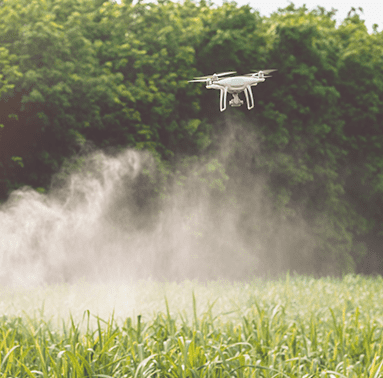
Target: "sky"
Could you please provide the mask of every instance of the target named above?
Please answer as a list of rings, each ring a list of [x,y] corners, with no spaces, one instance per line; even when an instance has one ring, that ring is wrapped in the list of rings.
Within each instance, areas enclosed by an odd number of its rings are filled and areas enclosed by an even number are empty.
[[[329,11],[334,7],[337,11],[335,18],[338,24],[342,22],[347,17],[347,13],[351,10],[351,6],[358,10],[359,6],[363,9],[363,13],[358,11],[360,18],[364,20],[369,33],[373,32],[372,24],[378,24],[378,32],[383,30],[383,0],[293,0],[294,5],[298,8],[305,4],[309,10],[315,9],[319,5]],[[269,0],[265,1],[249,0],[233,0],[240,6],[249,4],[254,9],[259,11],[262,16],[268,16],[279,8],[285,8],[290,4],[291,0]],[[214,4],[222,5],[223,0],[212,0]],[[121,0],[115,0],[120,3]]]
[[[344,20],[352,7],[356,8],[362,7],[364,13],[358,12],[360,18],[365,21],[367,28],[370,33],[373,31],[372,26],[374,24],[379,24],[378,31],[383,31],[383,0],[299,0],[294,0],[292,1],[297,8],[305,4],[309,10],[315,9],[319,5],[323,7],[327,10],[334,8],[338,10],[335,17],[338,23]],[[254,9],[259,11],[262,16],[268,16],[279,8],[284,8],[290,4],[290,0],[270,0],[266,1],[248,0],[235,0],[239,6],[249,4]],[[215,4],[220,5],[222,4],[222,0],[212,0]]]

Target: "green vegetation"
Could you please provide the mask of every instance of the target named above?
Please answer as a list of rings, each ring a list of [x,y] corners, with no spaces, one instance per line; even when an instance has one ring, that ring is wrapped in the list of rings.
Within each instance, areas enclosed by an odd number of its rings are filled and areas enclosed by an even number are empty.
[[[382,291],[382,278],[366,278],[349,274],[340,279],[317,279],[301,276],[285,278],[275,281],[256,280],[248,284],[217,282],[202,284],[187,282],[180,284],[145,282],[124,287],[80,285],[44,288],[14,292],[0,291],[0,303],[4,314],[0,319],[0,377],[176,377],[330,377],[378,378],[383,376]],[[118,293],[119,300],[113,314],[108,302],[104,302],[104,315],[109,314],[105,320],[87,309]],[[73,310],[70,317],[57,314],[60,309]],[[121,311],[124,298],[130,305]],[[46,307],[39,309],[42,297]]]
[[[383,33],[376,28],[371,35],[354,9],[339,27],[335,26],[334,13],[321,7],[309,12],[305,7],[297,8],[292,4],[268,17],[262,17],[248,6],[239,7],[235,2],[226,2],[217,8],[203,0],[198,3],[188,0],[182,3],[165,0],[133,4],[127,0],[120,3],[101,0],[14,0],[0,2],[0,201],[5,200],[11,191],[26,185],[48,192],[51,177],[77,153],[89,151],[91,147],[118,150],[128,147],[149,150],[155,154],[159,166],[169,179],[174,176],[174,165],[181,157],[194,158],[217,150],[217,135],[229,127],[228,116],[234,125],[247,125],[248,133],[257,135],[260,148],[252,148],[247,156],[253,177],[266,176],[268,191],[280,215],[280,222],[304,223],[315,233],[317,265],[326,272],[330,265],[337,274],[356,271],[382,272],[383,218],[383,127]],[[244,73],[263,68],[277,68],[278,72],[266,83],[254,89],[256,108],[250,113],[244,108],[230,109],[221,115],[218,110],[218,93],[187,83],[193,76],[228,70]],[[223,167],[230,178],[237,168]],[[160,187],[152,195],[160,195],[165,189]],[[264,234],[274,234],[271,225]]]

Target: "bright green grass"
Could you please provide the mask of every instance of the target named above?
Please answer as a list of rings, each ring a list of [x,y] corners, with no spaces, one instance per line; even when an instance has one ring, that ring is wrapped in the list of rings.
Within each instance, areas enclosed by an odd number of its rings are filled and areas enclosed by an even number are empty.
[[[0,288],[0,373],[1,377],[247,377],[383,377],[383,279],[348,275],[341,280],[327,278],[289,277],[275,282],[258,280],[250,284],[233,284],[222,282],[203,284],[188,282],[182,284],[146,282],[134,284],[110,284],[96,285],[84,283],[15,291]]]

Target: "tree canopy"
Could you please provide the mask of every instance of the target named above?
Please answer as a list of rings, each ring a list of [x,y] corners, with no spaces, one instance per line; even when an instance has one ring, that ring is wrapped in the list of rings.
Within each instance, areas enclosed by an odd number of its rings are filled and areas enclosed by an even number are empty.
[[[135,148],[148,150],[155,154],[159,163],[168,168],[178,156],[189,157],[198,156],[217,147],[215,136],[227,123],[228,111],[257,136],[260,147],[246,150],[252,174],[267,177],[267,186],[280,218],[265,228],[272,249],[272,232],[277,225],[303,219],[318,241],[314,248],[317,271],[325,271],[332,265],[335,272],[372,271],[367,264],[382,256],[383,188],[383,33],[376,30],[371,35],[355,10],[337,28],[333,12],[320,7],[312,11],[291,4],[265,18],[248,6],[239,6],[234,2],[225,2],[220,7],[202,0],[198,3],[188,0],[181,3],[164,0],[148,2],[85,0],[4,0],[0,6],[0,182],[0,198],[5,200],[11,191],[24,185],[47,190],[51,178],[68,159],[90,143],[98,148]],[[249,113],[245,107],[218,113],[218,92],[205,90],[203,86],[187,84],[192,77],[230,70],[245,73],[268,68],[278,68],[273,78],[253,89],[256,109]],[[228,167],[219,177],[236,177],[236,169]],[[250,216],[251,209],[243,208],[243,217]],[[383,272],[383,264],[375,264],[374,270]],[[214,175],[219,171],[220,163],[216,161]],[[244,147],[240,144],[238,151],[243,154]]]

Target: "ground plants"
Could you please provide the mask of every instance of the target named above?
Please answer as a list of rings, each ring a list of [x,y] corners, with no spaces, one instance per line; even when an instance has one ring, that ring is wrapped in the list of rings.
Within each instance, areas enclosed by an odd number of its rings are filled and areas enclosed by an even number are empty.
[[[36,289],[28,292],[1,289],[0,304],[3,315],[0,319],[0,377],[225,377],[383,377],[381,286],[383,282],[381,277],[371,278],[349,275],[339,279],[302,277],[288,277],[277,280],[256,280],[247,284],[220,282],[199,283],[187,282],[180,284],[147,282],[129,286],[131,308],[123,314],[110,309],[109,319],[105,320],[80,306],[70,309],[72,314],[68,317],[48,315],[44,312],[61,313],[53,304],[59,296],[64,307],[69,305],[68,299],[83,295],[78,285]],[[89,298],[103,290],[100,286],[86,284],[85,291]],[[41,306],[42,297],[50,308]]]

